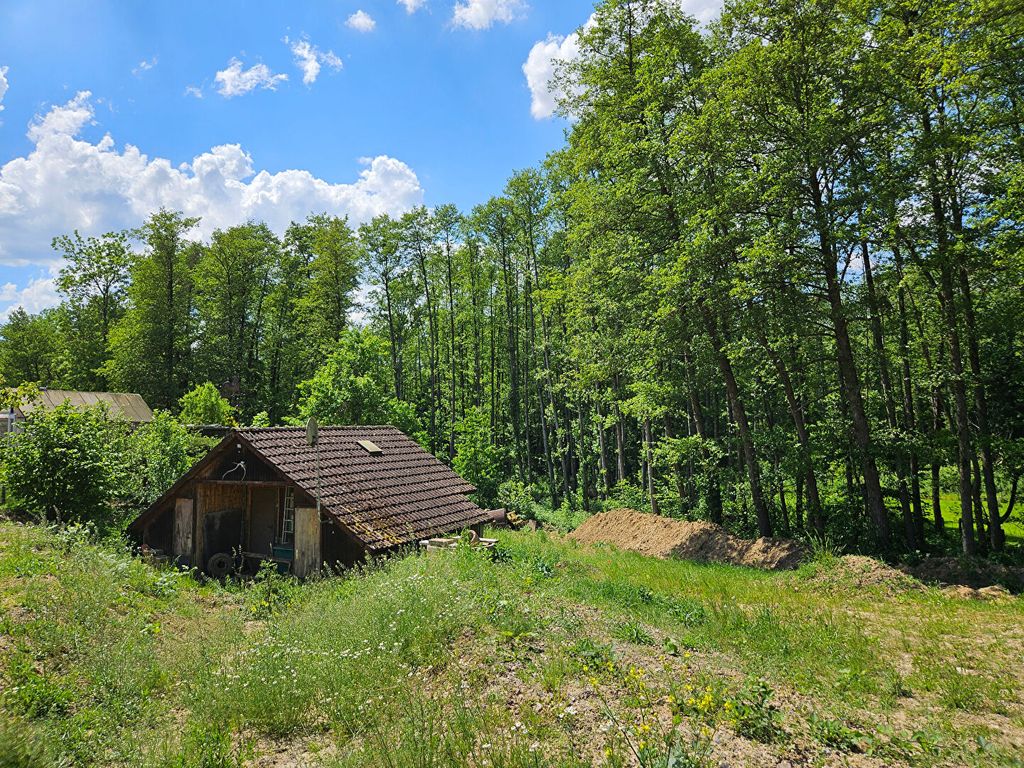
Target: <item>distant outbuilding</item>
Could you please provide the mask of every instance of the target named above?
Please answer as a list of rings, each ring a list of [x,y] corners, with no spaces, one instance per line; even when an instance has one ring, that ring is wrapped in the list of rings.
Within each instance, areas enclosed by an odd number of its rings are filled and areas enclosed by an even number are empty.
[[[320,427],[316,447],[310,445],[305,428],[241,428],[232,431],[129,527],[129,534],[144,547],[219,577],[234,569],[254,570],[260,561],[272,561],[302,578],[318,570],[322,563],[347,567],[375,554],[437,536],[481,527],[489,517],[467,497],[475,488],[398,429],[388,426]]]
[[[33,412],[37,410],[49,411],[66,402],[78,408],[105,404],[113,416],[121,417],[135,425],[147,423],[153,421],[153,412],[140,394],[130,393],[90,392],[50,389],[40,389],[36,398],[24,401],[10,410],[0,413],[0,434],[10,431]]]

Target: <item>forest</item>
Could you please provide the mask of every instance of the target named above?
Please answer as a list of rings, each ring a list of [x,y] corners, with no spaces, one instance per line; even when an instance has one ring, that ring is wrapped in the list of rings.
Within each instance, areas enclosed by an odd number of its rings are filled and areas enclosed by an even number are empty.
[[[579,35],[579,56],[559,66],[556,85],[567,126],[565,144],[536,167],[515,172],[493,197],[468,211],[444,204],[359,223],[316,211],[279,234],[255,220],[199,237],[198,220],[168,209],[154,213],[132,230],[95,236],[54,232],[62,304],[35,315],[16,309],[0,327],[0,377],[9,385],[140,393],[155,408],[178,413],[187,394],[212,382],[241,423],[391,423],[404,429],[476,484],[480,504],[534,505],[576,516],[616,503],[674,517],[710,520],[738,533],[828,539],[849,550],[888,554],[958,549],[967,554],[1003,551],[1024,464],[1024,14],[1011,0],[797,0],[728,2],[720,19],[705,30],[669,0],[603,0]]]

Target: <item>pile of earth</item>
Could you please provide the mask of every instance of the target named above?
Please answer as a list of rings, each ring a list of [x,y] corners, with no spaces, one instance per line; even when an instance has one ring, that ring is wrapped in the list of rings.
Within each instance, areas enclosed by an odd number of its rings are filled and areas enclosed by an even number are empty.
[[[1005,591],[1018,594],[1024,591],[1024,568],[1009,566],[979,558],[968,559],[953,557],[930,557],[913,566],[904,566],[903,570],[923,582],[943,586],[959,586],[977,590],[982,590],[993,587],[1003,587]]]
[[[861,555],[843,555],[820,566],[811,579],[811,583],[823,588],[835,588],[844,590],[866,588],[880,588],[885,592],[891,594],[923,589],[924,585],[911,576],[877,559]]]
[[[661,558],[675,558],[706,562],[720,562],[772,570],[794,569],[799,565],[805,553],[799,544],[791,540],[764,538],[753,540],[739,538],[728,533],[720,526],[706,522],[691,522],[676,520],[629,509],[617,509],[595,515],[570,534],[570,538],[585,544],[608,543],[623,549]]]

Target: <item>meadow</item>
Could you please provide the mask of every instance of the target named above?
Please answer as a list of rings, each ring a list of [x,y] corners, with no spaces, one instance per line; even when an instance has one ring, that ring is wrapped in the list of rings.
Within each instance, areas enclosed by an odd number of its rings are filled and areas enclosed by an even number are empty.
[[[1020,766],[1024,739],[1024,601],[1013,596],[989,601],[955,599],[884,570],[860,572],[826,551],[796,572],[770,573],[729,566],[657,560],[604,547],[585,548],[552,534],[503,531],[494,557],[476,550],[412,554],[301,585],[269,572],[243,585],[200,583],[187,573],[150,567],[116,545],[97,543],[83,530],[0,523],[0,766],[129,765],[208,768],[231,766],[584,766],[838,765]]]

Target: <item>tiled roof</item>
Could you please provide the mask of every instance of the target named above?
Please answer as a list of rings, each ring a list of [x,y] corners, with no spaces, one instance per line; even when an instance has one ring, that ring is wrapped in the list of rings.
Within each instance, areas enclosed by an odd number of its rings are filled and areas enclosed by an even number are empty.
[[[320,427],[318,450],[308,446],[305,428],[238,429],[237,433],[251,448],[313,498],[317,492],[317,453],[319,449],[321,506],[369,549],[379,550],[462,529],[488,520],[487,514],[466,497],[475,488],[397,428],[386,426],[360,426],[356,427]],[[371,441],[381,448],[381,454],[372,454],[358,442]]]

